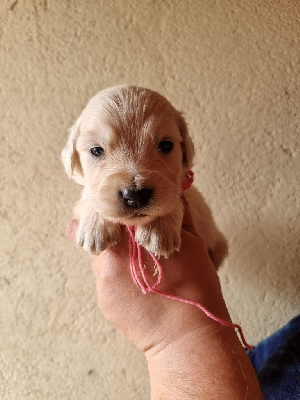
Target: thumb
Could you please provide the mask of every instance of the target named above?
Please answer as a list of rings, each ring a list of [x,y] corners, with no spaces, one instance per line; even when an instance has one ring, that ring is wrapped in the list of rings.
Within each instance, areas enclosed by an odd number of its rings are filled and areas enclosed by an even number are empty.
[[[72,219],[69,223],[66,230],[66,235],[72,242],[76,243],[76,239],[78,227],[78,220],[76,220]]]

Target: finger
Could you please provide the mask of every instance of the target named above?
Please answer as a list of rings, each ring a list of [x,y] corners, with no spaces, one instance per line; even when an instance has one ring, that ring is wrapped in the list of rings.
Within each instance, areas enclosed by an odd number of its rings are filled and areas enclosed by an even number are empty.
[[[116,245],[111,246],[104,250],[92,260],[92,269],[96,278],[97,282],[97,288],[99,289],[103,285],[105,286],[113,284],[114,285],[120,285],[120,287],[126,286],[126,282],[130,282],[129,286],[131,286],[132,280],[129,267],[130,263],[129,254],[129,250],[128,235],[123,231],[120,240]]]
[[[94,258],[93,263],[93,270],[96,276],[97,276],[96,270],[100,267],[101,264],[105,264],[113,266],[120,264],[124,265],[125,260],[127,260],[129,256],[129,238],[128,233],[125,226],[121,225],[121,234],[118,243],[109,247],[104,250]]]
[[[66,230],[66,235],[72,242],[76,243],[76,239],[78,227],[78,220],[74,220],[74,219],[69,222],[69,223]]]

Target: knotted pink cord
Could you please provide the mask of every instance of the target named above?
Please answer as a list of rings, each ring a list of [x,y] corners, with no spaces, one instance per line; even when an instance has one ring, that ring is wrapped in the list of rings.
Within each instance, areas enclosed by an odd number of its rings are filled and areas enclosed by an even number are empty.
[[[151,285],[149,282],[145,272],[142,256],[142,249],[139,243],[135,242],[135,235],[136,227],[132,226],[127,226],[129,234],[129,254],[131,275],[136,285],[141,289],[144,294],[151,292],[165,297],[170,299],[195,306],[204,312],[208,317],[225,326],[237,329],[240,335],[242,342],[249,350],[253,350],[253,347],[247,343],[244,336],[240,325],[229,322],[218,317],[213,314],[202,305],[200,303],[177,296],[173,295],[157,290],[157,288],[160,284],[162,279],[162,267],[155,255],[150,252],[148,252],[154,263],[157,269],[157,279],[155,284]],[[182,186],[183,190],[187,190],[191,185],[193,181],[193,172],[189,171],[186,176]],[[136,260],[138,261],[136,266]]]

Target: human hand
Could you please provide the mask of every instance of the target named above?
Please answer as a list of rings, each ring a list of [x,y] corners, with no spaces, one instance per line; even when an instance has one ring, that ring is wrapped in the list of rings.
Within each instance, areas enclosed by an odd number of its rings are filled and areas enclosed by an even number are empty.
[[[107,319],[146,355],[150,376],[152,399],[215,399],[217,395],[224,400],[247,399],[261,399],[261,394],[255,374],[250,362],[233,329],[221,325],[208,317],[196,307],[169,299],[155,293],[143,294],[140,288],[135,285],[130,272],[129,261],[129,242],[127,230],[123,226],[120,243],[105,250],[93,260],[93,269],[96,277],[98,301],[100,308]],[[160,258],[163,273],[162,281],[157,290],[198,302],[205,306],[211,312],[224,320],[231,321],[223,298],[218,277],[202,239],[196,235],[188,209],[186,207],[181,237],[182,241],[180,252],[176,252],[168,259]],[[155,282],[153,259],[144,251],[143,256],[147,276],[151,284]],[[69,226],[67,236],[75,242],[77,222],[72,221]]]
[[[122,237],[120,243],[104,251],[93,260],[93,269],[96,277],[99,306],[106,318],[122,332],[140,350],[150,352],[151,348],[155,352],[180,336],[197,329],[210,327],[216,329],[216,324],[198,309],[186,304],[182,304],[152,293],[144,295],[134,283],[129,269],[129,249],[128,232],[123,228]],[[163,272],[162,282],[158,289],[165,292],[201,303],[212,312],[225,319],[229,320],[229,316],[222,296],[218,277],[209,257],[203,241],[195,233],[189,211],[186,207],[183,224],[182,235],[182,243],[180,252],[176,252],[168,259],[160,258]],[[155,282],[154,271],[154,262],[144,250],[143,259],[149,280]],[[74,242],[78,225],[77,221],[71,221],[67,233],[68,237]]]

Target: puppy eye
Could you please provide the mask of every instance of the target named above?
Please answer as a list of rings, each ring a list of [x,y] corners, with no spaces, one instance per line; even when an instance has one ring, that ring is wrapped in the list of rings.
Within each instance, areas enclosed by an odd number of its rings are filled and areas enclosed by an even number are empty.
[[[169,141],[165,140],[167,141],[161,141],[158,146],[158,150],[162,153],[167,154],[171,152],[173,148],[173,142]]]
[[[94,147],[90,149],[90,153],[91,153],[93,157],[101,157],[104,153],[104,149],[101,147]]]

